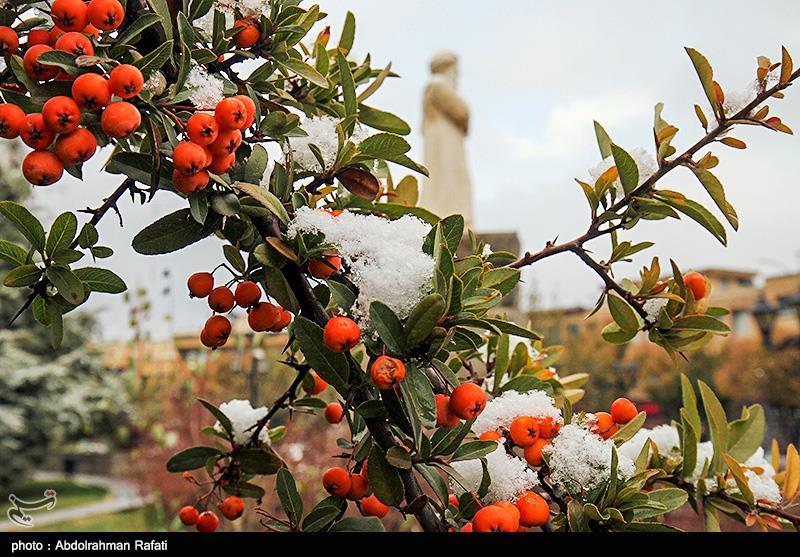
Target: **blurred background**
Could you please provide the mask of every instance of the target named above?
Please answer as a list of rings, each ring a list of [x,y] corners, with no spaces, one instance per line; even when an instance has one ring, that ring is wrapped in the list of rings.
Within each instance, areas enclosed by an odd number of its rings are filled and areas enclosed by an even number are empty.
[[[335,38],[349,9],[357,18],[355,58],[371,54],[376,66],[389,63],[402,78],[388,82],[371,102],[403,117],[412,125],[412,156],[424,160],[420,130],[422,94],[430,76],[428,61],[443,48],[459,55],[459,93],[472,109],[467,147],[476,230],[523,250],[537,250],[554,237],[569,239],[584,232],[588,217],[583,194],[572,178],[584,179],[599,160],[591,120],[600,120],[615,141],[628,149],[651,146],[653,105],[663,100],[665,119],[681,128],[675,146],[689,146],[703,134],[691,105],[705,101],[683,46],[692,46],[706,55],[715,68],[715,76],[729,94],[746,90],[755,77],[757,55],[779,59],[781,45],[800,56],[800,4],[793,1],[674,1],[655,10],[641,2],[617,1],[611,7],[591,2],[551,3],[528,1],[495,5],[463,0],[387,2],[320,0]],[[59,492],[56,510],[36,515],[37,528],[57,530],[159,530],[176,528],[175,511],[201,493],[201,489],[164,470],[166,459],[180,448],[205,441],[198,429],[212,422],[194,397],[218,402],[245,397],[260,407],[282,392],[293,374],[275,362],[286,339],[280,335],[255,335],[240,326],[225,348],[209,354],[196,338],[208,313],[206,303],[189,300],[184,282],[191,272],[213,269],[222,258],[221,243],[212,237],[169,257],[144,257],[132,252],[129,241],[141,228],[182,204],[166,194],[141,207],[126,199],[120,205],[124,227],[111,216],[98,226],[102,241],[116,252],[105,264],[127,280],[126,296],[94,296],[80,315],[69,315],[64,345],[55,353],[29,315],[0,333],[0,509],[5,512],[8,493],[34,500],[48,487]],[[640,224],[633,236],[657,244],[618,272],[633,278],[654,254],[706,274],[712,283],[711,304],[729,307],[733,334],[674,366],[664,353],[642,341],[621,348],[605,344],[598,333],[609,320],[604,314],[585,320],[601,289],[595,276],[570,255],[548,259],[527,270],[513,307],[505,308],[566,349],[556,367],[563,373],[586,372],[592,376],[581,410],[603,409],[625,392],[648,411],[650,427],[675,417],[679,405],[678,372],[706,381],[718,391],[731,417],[745,403],[761,402],[767,412],[768,434],[783,445],[800,439],[800,227],[796,214],[800,199],[798,138],[749,127],[736,135],[748,143],[747,151],[716,150],[722,161],[716,171],[743,223],[725,248],[691,221],[666,221]],[[9,141],[0,145],[0,198],[23,202],[48,224],[61,212],[94,206],[115,187],[116,179],[101,172],[102,155],[86,164],[83,183],[67,176],[55,186],[32,191],[19,174],[22,150]],[[330,464],[345,426],[330,426],[320,417],[294,414],[288,433],[275,447],[292,467],[308,505],[321,495],[320,474]],[[785,100],[771,103],[772,112],[800,130],[800,94],[790,89]],[[20,292],[0,286],[0,328],[21,304]],[[669,177],[669,186],[704,200],[694,177],[682,174]],[[249,513],[227,528],[258,529],[257,516]],[[398,528],[412,528],[393,510],[389,520]],[[0,221],[0,237],[12,239],[15,231]]]

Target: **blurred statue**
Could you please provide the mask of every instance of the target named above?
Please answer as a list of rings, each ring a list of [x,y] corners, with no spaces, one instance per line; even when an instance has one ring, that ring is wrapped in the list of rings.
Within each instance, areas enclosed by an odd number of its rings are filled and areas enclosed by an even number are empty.
[[[432,77],[425,91],[423,102],[423,123],[422,130],[425,142],[425,163],[430,172],[430,178],[426,180],[422,188],[420,205],[442,217],[454,214],[463,214],[467,227],[471,227],[473,223],[472,194],[464,141],[469,129],[469,108],[457,91],[458,63],[456,55],[450,52],[442,52],[434,57],[430,64]]]

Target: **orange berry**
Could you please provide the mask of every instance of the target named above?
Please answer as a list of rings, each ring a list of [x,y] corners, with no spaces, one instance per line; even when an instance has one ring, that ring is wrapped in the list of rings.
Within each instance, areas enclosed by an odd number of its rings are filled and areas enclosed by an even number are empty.
[[[611,414],[604,412],[597,412],[595,415],[595,422],[593,426],[591,426],[591,431],[600,435],[603,439],[607,439],[614,435],[618,428],[611,415]]]
[[[233,521],[241,517],[244,512],[245,506],[244,502],[240,497],[234,496],[229,496],[219,504],[219,508],[221,513],[229,520]]]
[[[86,35],[89,36],[97,36],[100,34],[100,30],[90,23],[88,23],[81,32]]]
[[[112,103],[106,107],[101,116],[101,124],[104,132],[111,137],[116,138],[123,138],[135,132],[141,126],[141,115],[135,106],[124,101],[120,101]]]
[[[109,75],[109,83],[112,93],[122,98],[127,99],[132,98],[139,94],[143,87],[144,81],[143,75],[137,67],[127,64],[123,64],[114,68]]]
[[[362,474],[357,474],[351,473],[350,476],[351,484],[351,488],[345,496],[348,500],[357,501],[363,498],[369,490],[369,484],[366,475]]]
[[[560,424],[555,421],[552,417],[546,417],[539,419],[538,425],[539,427],[539,437],[546,439],[551,439],[556,436],[560,428]]]
[[[204,169],[192,175],[188,175],[174,169],[172,176],[172,181],[176,190],[185,195],[189,195],[206,187],[210,179],[208,173]]]
[[[242,142],[242,135],[240,130],[236,129],[221,129],[216,140],[208,146],[209,149],[214,156],[215,157],[225,157],[234,154]]]
[[[345,352],[351,349],[357,345],[360,339],[360,329],[356,323],[351,319],[341,316],[337,316],[330,319],[325,326],[323,333],[323,339],[324,343],[329,350],[336,352]]]
[[[708,285],[707,280],[704,275],[696,272],[690,272],[683,276],[684,285],[692,291],[695,300],[698,301],[704,298],[708,293]]]
[[[187,124],[187,134],[190,140],[199,145],[207,146],[214,142],[219,133],[219,126],[215,118],[211,115],[207,113],[196,113],[189,118]]]
[[[292,318],[292,313],[284,309],[281,309],[278,321],[269,331],[278,332],[282,330],[288,326],[291,322]]]
[[[55,138],[55,133],[46,123],[41,113],[27,114],[23,125],[20,130],[20,135],[22,139],[26,144],[34,149],[39,150],[45,149],[51,145]]]
[[[205,168],[206,164],[206,151],[199,145],[190,141],[184,141],[177,144],[173,151],[173,163],[176,170],[188,176],[194,175]]]
[[[450,397],[443,394],[435,394],[436,412],[437,410],[436,419],[436,426],[441,427],[450,428],[460,424],[460,419],[449,411],[449,405]]]
[[[479,439],[483,441],[494,441],[498,442],[502,439],[502,435],[496,431],[486,431],[479,436]]]
[[[532,444],[524,448],[523,455],[527,463],[532,466],[541,466],[543,461],[542,450],[551,442],[547,439],[539,438]]]
[[[466,533],[470,533],[474,532],[473,522],[467,522],[467,523],[463,525],[459,531],[459,532]]]
[[[214,338],[205,328],[201,330],[200,336],[200,340],[203,345],[209,348],[215,349],[220,347],[227,343],[227,338]]]
[[[265,302],[259,302],[254,305],[248,314],[248,323],[251,329],[255,332],[264,332],[273,328],[280,319],[280,308],[272,304]]]
[[[38,57],[45,52],[49,52],[53,50],[51,47],[45,44],[37,44],[28,48],[23,58],[23,67],[30,78],[36,81],[46,81],[55,77],[59,71],[59,67],[48,65],[43,64],[38,61]]]
[[[370,375],[373,383],[381,390],[388,390],[392,388],[403,380],[405,376],[405,367],[402,361],[388,356],[382,355],[375,360],[370,369]]]
[[[491,505],[482,508],[475,513],[472,523],[475,532],[515,532],[518,528],[518,523],[515,523],[514,516],[504,509],[498,506]]]
[[[187,281],[190,297],[204,298],[210,294],[214,286],[214,278],[212,274],[207,272],[199,272],[191,275]]]
[[[384,518],[389,511],[389,507],[383,503],[373,494],[368,497],[362,499],[360,503],[361,511],[364,516],[372,516],[380,518]]]
[[[49,31],[47,43],[50,47],[55,47],[55,44],[60,37],[66,32],[58,27],[54,27]]]
[[[215,108],[214,116],[220,126],[224,130],[241,130],[242,126],[247,121],[247,111],[243,103],[235,98],[232,97],[224,99],[217,104]]]
[[[21,127],[24,125],[26,116],[23,110],[17,105],[8,103],[4,103],[0,105],[0,137],[8,139],[14,138],[19,136]]]
[[[256,113],[256,104],[250,96],[246,95],[237,95],[232,98],[239,100],[245,106],[246,112],[246,118],[245,123],[241,126],[241,130],[243,131],[251,127],[255,121]]]
[[[125,11],[121,3],[117,0],[93,0],[89,3],[87,12],[88,18],[92,25],[97,28],[106,31],[110,31],[118,28],[123,22]]]
[[[62,135],[56,140],[55,147],[55,152],[59,159],[66,165],[74,165],[81,164],[91,158],[97,150],[97,142],[95,136],[88,130],[84,128],[79,128],[74,131],[66,135]]]
[[[614,422],[618,424],[626,424],[632,420],[638,415],[638,411],[635,405],[631,401],[626,398],[618,398],[611,404],[611,415]]]
[[[50,31],[46,29],[34,29],[28,32],[27,48],[29,48],[35,45],[45,45],[48,43],[50,35]]]
[[[320,258],[314,259],[308,262],[308,272],[312,277],[323,280],[327,279],[339,271],[341,267],[341,258],[337,255],[324,255]]]
[[[482,412],[486,405],[486,393],[479,386],[474,383],[463,383],[453,391],[450,398],[449,409],[451,413],[462,419],[469,420],[474,420]]]
[[[336,402],[332,402],[327,405],[325,409],[324,414],[326,421],[331,424],[336,424],[340,423],[344,415],[343,407],[340,403]]]
[[[212,511],[205,511],[199,515],[196,525],[196,529],[200,532],[212,532],[216,530],[219,526],[219,519],[216,514]]]
[[[94,47],[90,39],[81,32],[73,32],[75,31],[62,34],[55,43],[56,50],[68,52],[76,56],[81,56],[83,55],[90,56],[94,55]]]
[[[528,416],[522,416],[514,419],[511,424],[510,429],[510,434],[511,438],[515,444],[521,447],[526,447],[533,444],[539,436],[539,421],[535,418]]]
[[[47,100],[43,106],[42,111],[42,115],[46,125],[53,131],[60,134],[67,134],[77,129],[80,123],[81,114],[79,106],[72,98],[65,96],[56,96]]]
[[[311,371],[307,376],[307,380],[303,382],[302,388],[308,395],[317,395],[324,391],[328,385],[315,371]]]
[[[234,44],[239,48],[249,48],[255,45],[261,38],[260,28],[253,23],[247,20],[239,19],[233,25],[233,29],[240,29],[233,37]]]
[[[112,95],[107,79],[99,74],[89,73],[84,73],[75,78],[71,88],[72,96],[76,103],[84,110],[92,111],[106,106],[110,102]]]
[[[459,508],[459,501],[457,497],[453,494],[450,494],[448,498],[448,504],[456,508]]]
[[[87,7],[83,0],[54,0],[51,6],[51,10],[50,14],[53,21],[57,28],[64,31],[80,31],[85,27],[88,21]]]
[[[531,527],[542,526],[547,523],[550,515],[550,509],[546,500],[535,492],[528,491],[516,501],[516,506],[520,513],[520,525],[527,527]]]
[[[199,513],[197,509],[193,506],[188,505],[181,508],[178,515],[180,519],[183,524],[188,526],[195,525],[197,522],[199,517]]]
[[[207,334],[209,339],[222,340],[224,342],[229,336],[232,330],[231,322],[225,316],[219,315],[212,315],[206,322],[204,326],[204,330]]]
[[[219,175],[227,173],[236,163],[236,154],[228,154],[220,157],[212,154],[212,158],[211,163],[207,166],[208,171],[214,174]]]
[[[334,467],[327,470],[323,476],[323,486],[330,494],[343,497],[348,493],[351,487],[351,482],[350,475],[345,469],[338,467]]]
[[[513,504],[509,502],[503,501],[494,503],[494,505],[506,511],[512,517],[515,526],[514,531],[518,530],[520,526],[520,516],[521,518],[520,510]]]
[[[0,53],[9,56],[15,54],[19,47],[19,37],[15,31],[11,27],[5,26],[0,26]]]
[[[229,311],[234,308],[235,301],[233,292],[226,286],[220,286],[213,289],[209,295],[208,300],[209,307],[214,311],[218,313],[224,313]]]
[[[237,284],[234,295],[236,304],[243,308],[248,308],[258,303],[261,297],[261,289],[255,282],[246,280]]]
[[[59,180],[63,174],[64,167],[62,163],[56,155],[50,151],[42,150],[31,151],[23,160],[22,169],[24,177],[32,184],[38,186],[48,186]]]

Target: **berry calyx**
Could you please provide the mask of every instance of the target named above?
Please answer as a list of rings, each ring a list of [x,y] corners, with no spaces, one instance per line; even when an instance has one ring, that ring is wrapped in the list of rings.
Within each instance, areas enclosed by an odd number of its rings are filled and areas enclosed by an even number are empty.
[[[351,482],[350,475],[345,469],[338,467],[334,467],[327,470],[324,474],[322,479],[324,488],[332,495],[344,497],[349,491],[351,487]]]
[[[450,412],[462,419],[469,420],[475,419],[482,412],[486,405],[486,394],[483,389],[474,383],[463,383],[453,391],[450,397],[449,408]]]
[[[405,376],[405,367],[402,361],[388,356],[382,355],[375,360],[370,369],[370,375],[373,383],[381,390],[388,390],[392,388],[403,380]]]
[[[351,319],[343,316],[337,316],[330,319],[323,330],[323,342],[329,350],[336,352],[345,352],[351,349],[357,345],[360,339],[360,329],[356,323]]]
[[[627,424],[638,415],[638,411],[635,405],[628,398],[617,398],[612,404],[610,409],[613,421],[617,424]]]
[[[214,287],[214,278],[212,274],[207,272],[199,272],[191,275],[187,281],[190,297],[197,298],[205,298],[210,294]]]

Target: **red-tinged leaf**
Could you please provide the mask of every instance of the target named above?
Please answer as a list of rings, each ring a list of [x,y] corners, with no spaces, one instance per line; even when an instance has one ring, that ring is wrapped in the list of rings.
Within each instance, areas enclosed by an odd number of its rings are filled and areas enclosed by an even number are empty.
[[[353,194],[368,200],[374,200],[380,190],[380,184],[377,178],[368,171],[353,167],[349,167],[342,170],[336,174],[336,178],[340,181],[345,188]]]
[[[782,57],[780,77],[780,83],[784,83],[788,82],[791,77],[793,69],[793,61],[786,48],[782,46]]]

